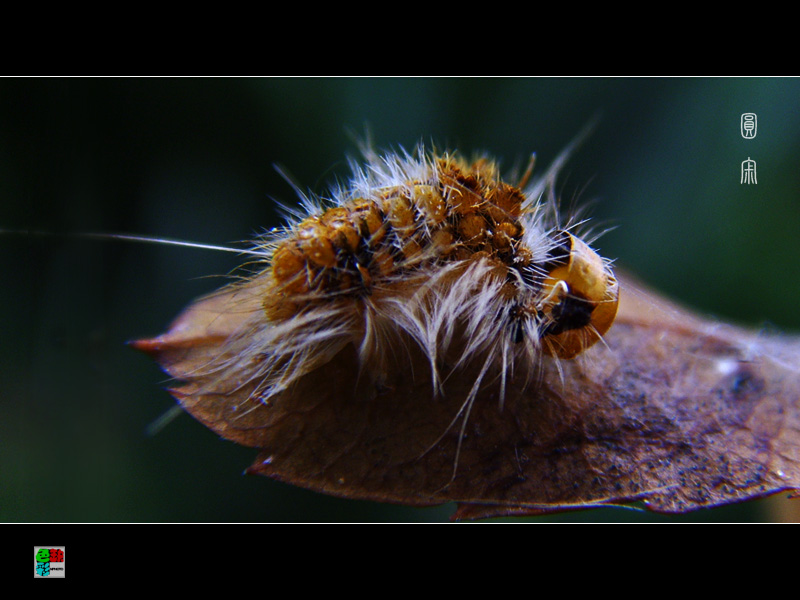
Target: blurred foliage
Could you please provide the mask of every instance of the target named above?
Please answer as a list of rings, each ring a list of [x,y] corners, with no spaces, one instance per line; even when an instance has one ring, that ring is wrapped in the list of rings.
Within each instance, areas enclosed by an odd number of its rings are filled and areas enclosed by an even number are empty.
[[[346,156],[357,154],[353,136],[362,137],[367,127],[377,147],[412,147],[418,140],[467,153],[487,150],[510,168],[535,151],[540,171],[598,114],[598,126],[563,170],[563,199],[595,200],[592,215],[614,230],[597,241],[602,253],[666,294],[721,319],[787,331],[800,329],[797,266],[800,261],[800,170],[800,80],[775,78],[666,79],[622,78],[188,79],[0,79],[0,227],[10,229],[131,232],[221,244],[246,239],[281,222],[275,200],[291,205],[295,193],[272,166],[279,163],[300,184],[322,194],[330,181],[348,176]],[[0,308],[4,317],[0,322],[0,521],[325,521],[442,520],[453,508],[415,509],[329,498],[259,478],[240,476],[255,452],[226,443],[185,415],[151,438],[145,427],[171,406],[159,368],[122,344],[127,340],[159,333],[189,300],[220,285],[237,260],[233,255],[168,247],[6,234],[0,240]],[[612,509],[557,516],[554,520],[760,520],[765,518],[758,502],[670,518]],[[742,112],[757,112],[759,130],[755,140],[742,139],[738,123]],[[740,185],[740,163],[749,157],[757,161],[758,185]]]

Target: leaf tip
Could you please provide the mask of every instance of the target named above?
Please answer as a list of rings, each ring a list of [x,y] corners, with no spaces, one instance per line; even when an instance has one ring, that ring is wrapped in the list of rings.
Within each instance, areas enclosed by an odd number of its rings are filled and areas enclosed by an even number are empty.
[[[152,357],[157,355],[162,349],[163,343],[161,337],[156,337],[158,338],[135,340],[127,341],[126,344],[136,350],[144,353]]]

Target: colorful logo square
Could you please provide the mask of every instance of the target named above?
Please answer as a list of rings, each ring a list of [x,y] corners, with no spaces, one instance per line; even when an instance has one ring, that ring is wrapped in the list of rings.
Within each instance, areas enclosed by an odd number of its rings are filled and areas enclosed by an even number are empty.
[[[34,578],[65,578],[65,546],[34,546]]]

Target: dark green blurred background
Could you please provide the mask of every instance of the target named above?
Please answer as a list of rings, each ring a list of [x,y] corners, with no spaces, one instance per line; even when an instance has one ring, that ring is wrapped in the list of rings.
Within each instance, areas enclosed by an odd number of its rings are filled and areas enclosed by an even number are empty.
[[[597,200],[592,214],[617,228],[597,242],[603,253],[672,297],[723,319],[787,331],[800,330],[800,238],[800,81],[796,79],[432,79],[0,79],[0,228],[141,233],[221,244],[243,239],[278,223],[273,198],[292,204],[295,194],[271,166],[279,162],[302,184],[320,193],[334,177],[347,175],[345,155],[357,151],[347,131],[363,132],[368,124],[377,146],[412,146],[421,139],[466,152],[488,150],[510,167],[536,150],[541,170],[599,112],[599,126],[564,170],[564,196]],[[224,283],[207,275],[228,273],[238,262],[234,255],[160,246],[0,235],[0,521],[401,521],[446,519],[454,507],[417,509],[329,498],[261,478],[241,476],[256,452],[221,440],[185,414],[152,438],[145,428],[172,405],[162,372],[149,359],[125,346],[124,341],[159,334],[191,299]],[[764,520],[762,501],[672,518],[612,509],[563,515],[548,520]],[[759,129],[755,140],[743,140],[738,129],[742,112],[757,112]],[[750,156],[757,161],[758,185],[740,185],[740,163]]]

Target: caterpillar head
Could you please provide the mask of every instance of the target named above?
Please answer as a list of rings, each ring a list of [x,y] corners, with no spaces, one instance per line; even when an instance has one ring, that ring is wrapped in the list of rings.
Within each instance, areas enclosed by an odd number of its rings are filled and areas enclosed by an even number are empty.
[[[552,236],[557,243],[554,259],[548,263],[548,269],[536,307],[541,323],[542,349],[546,354],[565,359],[571,359],[595,344],[608,330],[616,317],[619,295],[619,285],[607,263],[586,244],[570,233],[559,231]]]

